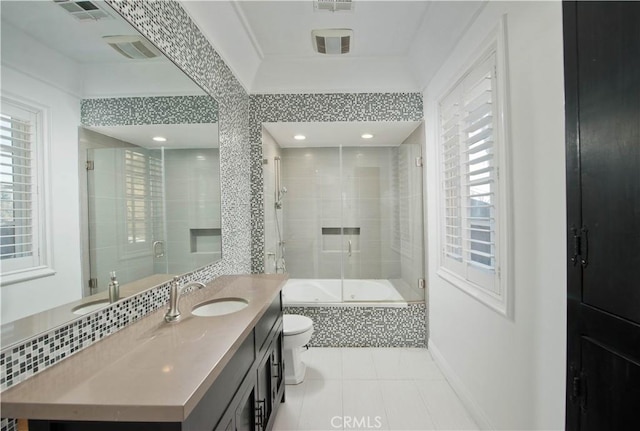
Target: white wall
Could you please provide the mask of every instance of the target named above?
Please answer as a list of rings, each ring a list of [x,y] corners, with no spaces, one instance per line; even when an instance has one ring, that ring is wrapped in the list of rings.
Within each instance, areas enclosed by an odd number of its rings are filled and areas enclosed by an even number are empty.
[[[3,323],[81,298],[78,166],[77,153],[80,110],[77,64],[48,49],[29,38],[12,33],[11,40],[22,42],[11,47],[3,45],[2,49],[1,87],[3,93],[43,105],[48,113],[48,132],[45,136],[50,146],[49,157],[51,174],[45,187],[50,193],[49,217],[53,259],[52,267],[56,271],[55,275],[1,287],[1,318]],[[2,38],[6,40],[8,32],[20,32],[16,28],[2,22]],[[19,55],[23,52],[29,52],[30,56]],[[41,67],[46,61],[47,67]],[[33,62],[33,57],[39,61]]]
[[[176,66],[166,59],[143,62],[95,63],[82,64],[83,98],[120,97],[149,96],[163,96],[203,94],[202,90]]]
[[[433,354],[458,392],[484,429],[564,429],[564,386],[566,309],[565,196],[562,23],[560,2],[489,2],[428,86],[425,93],[425,112],[427,124],[427,203],[429,266],[430,336],[429,345]],[[513,221],[515,317],[510,321],[437,276],[438,235],[434,228],[439,213],[434,201],[439,183],[436,173],[437,141],[435,126],[437,122],[437,99],[451,83],[451,78],[462,70],[474,50],[497,24],[503,14],[507,15],[507,33],[511,139],[508,143],[512,159]]]
[[[261,63],[251,88],[254,93],[325,93],[329,92],[346,93],[369,92],[411,92],[415,91],[417,84],[409,66],[408,60],[404,57],[385,59],[364,57],[358,58],[322,58],[284,59],[280,57],[271,58],[267,57]],[[367,73],[363,74],[364,69]]]

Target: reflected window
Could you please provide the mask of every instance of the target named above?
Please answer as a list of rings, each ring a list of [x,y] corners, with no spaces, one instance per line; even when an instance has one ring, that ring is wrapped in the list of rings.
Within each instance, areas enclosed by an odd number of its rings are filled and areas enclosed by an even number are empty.
[[[162,176],[162,159],[148,155],[144,152],[133,150],[124,150],[125,177],[124,179],[125,193],[126,219],[126,236],[127,252],[151,252],[149,245],[154,235],[153,228],[156,220],[162,220],[162,203],[163,199]]]

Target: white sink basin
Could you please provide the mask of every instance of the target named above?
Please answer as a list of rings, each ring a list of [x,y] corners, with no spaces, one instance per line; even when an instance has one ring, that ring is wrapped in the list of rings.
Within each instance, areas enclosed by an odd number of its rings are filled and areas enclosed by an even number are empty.
[[[248,306],[248,301],[241,298],[221,298],[208,301],[195,305],[192,309],[192,314],[196,316],[205,317],[219,316],[233,313],[241,310]]]
[[[91,312],[102,308],[110,304],[110,302],[107,298],[102,300],[99,300],[87,303],[77,306],[72,309],[72,312],[77,315],[84,315]]]

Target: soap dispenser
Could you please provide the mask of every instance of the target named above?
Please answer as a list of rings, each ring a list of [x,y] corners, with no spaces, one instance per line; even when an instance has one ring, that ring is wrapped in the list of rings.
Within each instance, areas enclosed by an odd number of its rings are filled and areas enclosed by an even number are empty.
[[[114,270],[110,272],[109,294],[109,301],[112,303],[118,300],[119,298],[119,283],[116,278],[116,274]]]

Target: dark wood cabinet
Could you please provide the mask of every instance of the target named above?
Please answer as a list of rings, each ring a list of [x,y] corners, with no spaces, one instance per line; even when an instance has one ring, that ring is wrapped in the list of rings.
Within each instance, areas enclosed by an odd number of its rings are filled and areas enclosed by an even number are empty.
[[[284,400],[283,357],[282,304],[280,295],[278,295],[203,397],[184,422],[125,422],[52,421],[38,420],[29,420],[30,431],[92,431],[96,430],[123,431],[204,431],[212,430],[237,431],[264,431],[272,429],[276,413],[280,404]]]
[[[256,422],[260,424],[261,429],[271,429],[275,418],[275,413],[280,402],[284,401],[284,381],[282,375],[282,363],[280,359],[283,357],[282,346],[282,321],[272,337],[263,357],[258,366],[257,373],[257,411],[259,416]]]
[[[257,355],[256,367],[249,372],[215,430],[260,431],[272,429],[278,407],[284,400],[284,381],[282,373],[283,367],[279,358],[283,358],[282,345],[282,319],[279,318],[265,342],[261,354]]]
[[[566,430],[640,430],[637,411],[640,406],[640,26],[640,2],[592,1],[563,3],[567,179],[567,250],[568,256],[566,422]]]

